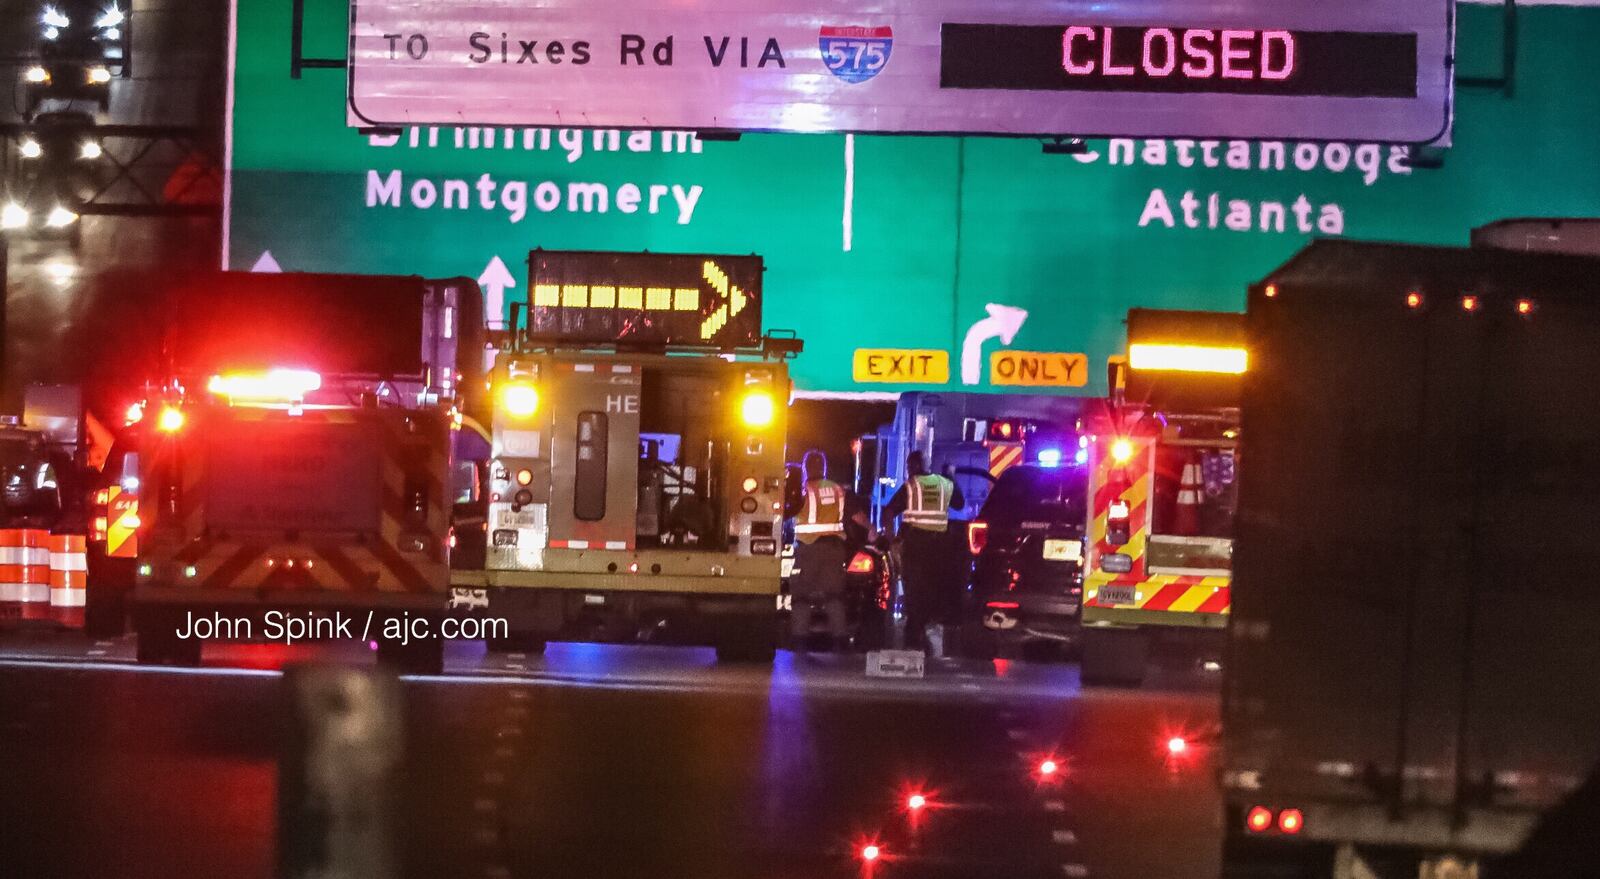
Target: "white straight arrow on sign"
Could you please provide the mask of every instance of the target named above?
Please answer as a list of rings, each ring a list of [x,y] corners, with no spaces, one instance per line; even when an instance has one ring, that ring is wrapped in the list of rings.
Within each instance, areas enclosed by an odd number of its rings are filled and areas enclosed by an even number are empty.
[[[1003,344],[1009,345],[1027,318],[1029,313],[1021,308],[988,302],[985,306],[988,316],[973,323],[965,335],[961,355],[961,380],[964,385],[975,385],[980,383],[982,346],[988,339],[999,337]]]
[[[502,260],[496,255],[491,258],[484,271],[477,280],[485,295],[485,317],[488,326],[499,327],[504,321],[504,291],[508,288],[516,286],[516,281]]]

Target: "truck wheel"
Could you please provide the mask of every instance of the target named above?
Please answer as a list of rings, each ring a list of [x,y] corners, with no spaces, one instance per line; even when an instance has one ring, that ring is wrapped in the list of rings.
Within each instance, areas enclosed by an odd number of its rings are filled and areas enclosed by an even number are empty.
[[[1150,643],[1150,634],[1139,630],[1098,627],[1083,629],[1081,644],[1080,681],[1085,686],[1122,686],[1138,688],[1143,682]]]
[[[511,632],[507,637],[486,638],[485,643],[487,650],[492,653],[523,653],[532,656],[540,656],[544,654],[546,647],[546,639],[535,634],[524,632]]]
[[[723,635],[715,645],[717,660],[721,663],[771,664],[776,654],[776,633],[762,623],[754,623],[741,631]]]
[[[377,658],[380,665],[390,668],[402,674],[439,675],[443,670],[443,638],[423,638],[404,643],[397,640],[384,639],[379,641]]]

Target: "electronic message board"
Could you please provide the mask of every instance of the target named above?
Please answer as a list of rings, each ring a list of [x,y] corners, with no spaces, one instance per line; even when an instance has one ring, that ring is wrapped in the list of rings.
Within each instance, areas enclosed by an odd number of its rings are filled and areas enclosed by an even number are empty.
[[[535,250],[528,255],[529,329],[530,339],[548,341],[707,347],[729,350],[753,347],[760,342],[762,260],[759,256]]]
[[[868,5],[848,0],[717,0],[561,0],[492,4],[471,0],[352,0],[347,121],[357,127],[444,124],[774,131],[1344,139],[1399,143],[1446,142],[1452,116],[1453,0],[1110,0],[888,0]]]

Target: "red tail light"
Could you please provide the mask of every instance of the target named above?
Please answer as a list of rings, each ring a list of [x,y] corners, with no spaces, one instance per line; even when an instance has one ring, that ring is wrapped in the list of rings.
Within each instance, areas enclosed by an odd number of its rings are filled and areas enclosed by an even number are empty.
[[[1278,814],[1278,827],[1285,834],[1297,834],[1303,829],[1304,819],[1302,812],[1297,809],[1285,809]]]
[[[1271,810],[1263,806],[1255,806],[1249,810],[1246,816],[1246,826],[1249,831],[1259,833],[1270,829],[1273,823],[1273,814]]]
[[[867,552],[857,552],[848,564],[847,571],[850,573],[870,574],[874,569],[874,560]]]
[[[979,555],[986,548],[988,536],[988,523],[981,521],[974,521],[968,524],[968,544],[971,555]]]

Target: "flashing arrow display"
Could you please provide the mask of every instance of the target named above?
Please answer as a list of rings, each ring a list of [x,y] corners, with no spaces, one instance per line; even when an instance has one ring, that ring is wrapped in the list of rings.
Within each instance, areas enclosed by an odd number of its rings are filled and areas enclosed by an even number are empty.
[[[529,258],[529,335],[534,339],[577,342],[628,342],[648,344],[705,346],[726,349],[752,347],[759,342],[761,331],[761,280],[763,268],[761,257],[695,254],[621,253],[589,251],[533,251]]]

